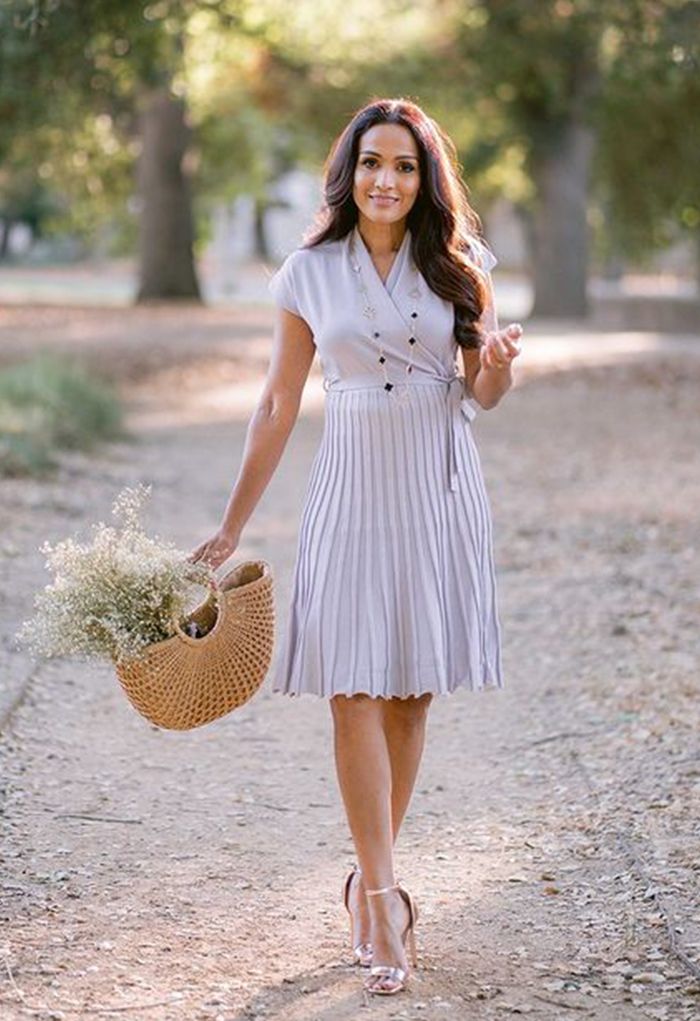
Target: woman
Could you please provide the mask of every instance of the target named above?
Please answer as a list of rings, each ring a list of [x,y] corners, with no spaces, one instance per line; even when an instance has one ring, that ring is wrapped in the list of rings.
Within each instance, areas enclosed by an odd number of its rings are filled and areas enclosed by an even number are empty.
[[[337,776],[360,866],[350,871],[343,886],[356,962],[369,966],[368,992],[389,995],[406,988],[408,941],[415,967],[415,901],[395,878],[392,850],[413,790],[423,748],[428,709],[433,697],[464,686],[473,690],[503,687],[489,506],[470,424],[477,406],[493,408],[509,388],[521,326],[498,329],[489,272],[496,260],[478,236],[479,219],[471,209],[451,141],[417,105],[401,100],[378,100],[360,110],[335,141],[324,170],[324,208],[304,245],[289,255],[269,284],[279,307],[268,377],[249,427],[243,463],[218,532],[190,555],[218,566],[237,549],[242,531],[276,468],[295,420],[314,353],[319,350],[326,393],[324,433],[312,467],[300,528],[286,640],[272,690],[295,696],[307,692],[330,698]],[[463,358],[463,377],[457,373],[457,352]]]

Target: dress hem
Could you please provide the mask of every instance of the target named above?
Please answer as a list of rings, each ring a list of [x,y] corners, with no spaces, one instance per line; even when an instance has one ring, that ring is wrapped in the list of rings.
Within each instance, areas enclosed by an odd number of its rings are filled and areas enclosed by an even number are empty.
[[[338,695],[343,695],[350,697],[360,694],[367,695],[373,699],[380,698],[388,699],[393,698],[418,698],[429,693],[435,696],[448,696],[461,689],[475,693],[503,691],[506,685],[497,682],[487,683],[478,687],[471,685],[467,682],[459,682],[453,688],[441,689],[432,689],[428,688],[421,691],[409,692],[405,694],[373,691],[367,688],[360,687],[348,690],[339,690],[326,693],[308,689],[297,690],[274,687],[270,688],[271,694],[277,694],[293,698],[300,698],[304,696],[321,699],[329,699]]]

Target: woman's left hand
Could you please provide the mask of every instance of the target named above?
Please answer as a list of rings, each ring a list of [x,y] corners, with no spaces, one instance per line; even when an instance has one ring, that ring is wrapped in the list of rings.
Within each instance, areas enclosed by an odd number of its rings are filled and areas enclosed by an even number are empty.
[[[523,334],[522,326],[518,323],[512,323],[502,330],[486,333],[482,345],[479,349],[481,367],[485,369],[503,369],[509,367],[513,359],[521,353],[521,349],[517,342]]]

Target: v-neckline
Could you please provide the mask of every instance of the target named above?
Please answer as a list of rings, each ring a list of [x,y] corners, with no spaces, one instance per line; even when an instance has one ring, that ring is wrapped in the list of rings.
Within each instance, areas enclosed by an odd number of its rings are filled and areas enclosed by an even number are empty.
[[[356,235],[357,242],[362,248],[366,256],[366,260],[369,264],[377,282],[386,292],[387,296],[391,297],[396,278],[400,270],[400,264],[403,262],[405,250],[408,244],[410,231],[406,228],[400,245],[396,252],[388,273],[384,281],[375,264],[370,251],[360,233],[357,223],[354,228]]]

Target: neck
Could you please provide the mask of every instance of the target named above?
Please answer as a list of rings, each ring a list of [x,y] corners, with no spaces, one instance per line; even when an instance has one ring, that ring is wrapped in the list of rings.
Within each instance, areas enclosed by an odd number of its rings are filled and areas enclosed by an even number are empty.
[[[406,233],[406,218],[391,224],[380,224],[368,219],[360,212],[358,222],[358,229],[363,241],[371,254],[380,257],[389,254],[398,250]]]

